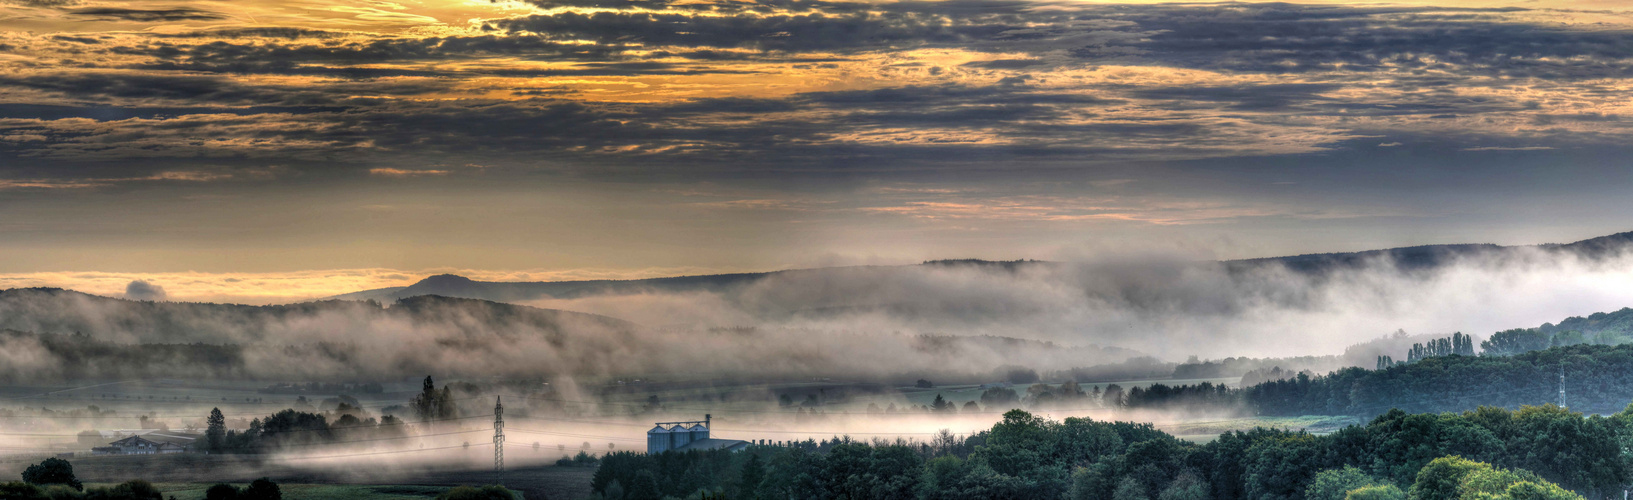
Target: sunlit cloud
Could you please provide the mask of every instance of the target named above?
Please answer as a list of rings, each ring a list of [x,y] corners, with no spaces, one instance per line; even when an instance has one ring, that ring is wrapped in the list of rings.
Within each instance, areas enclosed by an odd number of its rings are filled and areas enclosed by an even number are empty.
[[[373,175],[389,177],[408,177],[431,176],[440,176],[450,174],[449,170],[423,169],[405,169],[383,167],[369,169],[369,173]]]
[[[458,190],[435,213],[482,220],[482,238],[515,242],[508,268],[567,251],[604,258],[604,251],[547,249],[504,224],[517,218],[482,218],[488,190],[553,188],[585,196],[621,192],[634,182],[658,196],[575,201],[605,222],[551,225],[562,245],[629,230],[675,244],[673,265],[694,257],[683,246],[771,245],[740,234],[743,220],[799,222],[841,237],[932,227],[995,231],[1021,220],[1045,241],[1064,228],[1204,228],[1267,223],[1289,231],[1318,222],[1433,215],[1449,227],[1494,208],[1447,197],[1381,199],[1378,189],[1553,165],[1602,170],[1633,137],[1633,54],[1625,42],[1633,27],[1627,6],[1599,0],[1356,3],[1335,1],[1203,3],[970,0],[965,2],[753,2],[634,0],[236,2],[81,1],[0,3],[0,120],[0,189],[44,214],[63,213],[52,197],[154,188],[123,202],[171,209],[145,224],[169,227],[194,210],[167,204],[211,199],[257,221],[286,190],[377,195],[351,206],[368,218],[331,223],[324,235],[351,235],[407,215],[418,202],[391,198],[432,184]],[[365,244],[414,240],[416,256],[443,242],[407,219]],[[678,184],[712,183],[713,194],[673,201]],[[73,224],[4,221],[46,235],[72,231]],[[980,252],[926,240],[923,252]],[[458,252],[447,250],[405,266],[428,267]],[[336,257],[336,268],[373,265]],[[275,238],[317,238],[290,230]]]
[[[141,298],[152,300],[161,291],[166,301],[217,302],[251,304],[275,304],[309,301],[349,293],[382,288],[408,286],[428,276],[440,274],[456,274],[480,281],[560,281],[610,279],[636,279],[688,274],[708,274],[722,271],[714,268],[677,267],[673,268],[492,270],[451,268],[406,270],[379,268],[316,270],[256,273],[163,272],[147,273],[68,271],[0,274],[0,289],[42,287],[70,289],[110,297],[130,297],[132,283],[140,282]]]

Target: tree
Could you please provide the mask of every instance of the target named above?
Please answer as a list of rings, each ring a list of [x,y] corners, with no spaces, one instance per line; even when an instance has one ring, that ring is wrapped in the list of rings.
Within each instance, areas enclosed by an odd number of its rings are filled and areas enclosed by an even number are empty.
[[[282,498],[280,489],[278,485],[267,478],[263,477],[252,482],[238,497],[242,500],[281,500]]]
[[[1348,492],[1362,487],[1378,485],[1382,483],[1355,467],[1347,465],[1340,469],[1331,469],[1318,472],[1305,491],[1305,500],[1344,500]]]
[[[743,467],[741,473],[741,487],[744,492],[752,492],[757,488],[764,478],[765,472],[765,466],[757,454],[750,454]]]
[[[332,435],[326,418],[320,415],[286,409],[273,414],[262,421],[260,434],[263,439],[275,445],[298,443],[324,442],[331,439]]]
[[[1581,497],[1524,469],[1509,470],[1455,456],[1447,456],[1432,461],[1420,471],[1417,480],[1410,489],[1409,496],[1412,500],[1445,500],[1469,498],[1488,500],[1580,500]]]
[[[1205,500],[1210,498],[1207,484],[1193,474],[1186,472],[1177,478],[1158,495],[1158,500]]]
[[[71,465],[68,461],[58,458],[48,458],[38,464],[29,466],[22,474],[22,479],[28,483],[38,485],[46,485],[59,484],[66,485],[76,490],[83,490],[83,486],[75,476]]]
[[[1318,437],[1301,433],[1279,438],[1262,440],[1247,449],[1243,462],[1245,473],[1245,487],[1248,497],[1261,500],[1283,500],[1296,499],[1303,496],[1305,487],[1311,483],[1317,471],[1321,468],[1322,442]]]
[[[956,404],[947,402],[941,394],[937,394],[931,405],[932,411],[940,413],[941,412],[946,412],[952,410],[956,410]]]
[[[1112,500],[1149,500],[1149,496],[1146,492],[1144,485],[1138,480],[1133,477],[1125,477],[1118,485],[1112,496]]]
[[[1510,356],[1532,351],[1546,349],[1550,346],[1551,336],[1538,329],[1513,329],[1494,333],[1488,340],[1480,343],[1485,355],[1492,356]]]
[[[1488,465],[1454,456],[1446,456],[1431,461],[1418,472],[1416,480],[1409,490],[1409,497],[1415,500],[1454,500],[1460,498],[1462,481],[1466,475]]]
[[[1406,500],[1406,494],[1397,487],[1391,484],[1366,486],[1348,492],[1343,500]]]
[[[222,450],[226,431],[225,426],[225,418],[219,408],[213,408],[207,418],[206,442],[208,450],[214,452]]]
[[[439,400],[441,399],[431,376],[427,376],[422,385],[422,392],[411,401],[411,405],[415,412],[422,422],[429,422],[438,418],[441,414]]]
[[[652,471],[643,469],[636,473],[630,485],[626,491],[626,498],[630,500],[657,500],[661,498],[661,490],[659,487],[657,477]]]
[[[1116,384],[1108,384],[1101,397],[1102,405],[1108,408],[1121,408],[1124,404],[1125,394],[1123,388]]]
[[[993,407],[1012,408],[1014,404],[1019,401],[1019,396],[1014,390],[1002,387],[993,387],[984,391],[980,397],[981,405],[989,408]]]
[[[1489,466],[1485,466],[1466,475],[1461,484],[1462,498],[1478,498],[1496,500],[1579,500],[1583,498],[1522,469],[1507,470]]]
[[[228,484],[217,484],[208,488],[205,493],[205,500],[237,500],[239,497],[239,490]]]

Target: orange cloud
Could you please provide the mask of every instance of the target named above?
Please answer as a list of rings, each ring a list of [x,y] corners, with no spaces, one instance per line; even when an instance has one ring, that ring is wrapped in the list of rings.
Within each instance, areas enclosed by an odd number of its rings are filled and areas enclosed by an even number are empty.
[[[373,168],[369,170],[369,174],[390,177],[406,177],[435,176],[446,175],[451,173],[447,170],[426,169],[422,170],[392,168],[386,167],[384,168]]]

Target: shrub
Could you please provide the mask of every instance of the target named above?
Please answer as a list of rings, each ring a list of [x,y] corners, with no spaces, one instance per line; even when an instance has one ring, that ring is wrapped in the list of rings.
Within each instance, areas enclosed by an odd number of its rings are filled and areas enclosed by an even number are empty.
[[[216,484],[206,490],[205,495],[205,500],[237,500],[239,497],[239,490],[231,485],[225,484]]]
[[[436,497],[436,500],[514,500],[514,497],[508,489],[497,485],[487,485],[482,487],[460,486],[451,489]]]
[[[103,494],[106,498],[124,500],[163,500],[164,498],[161,492],[149,482],[141,480],[131,480],[108,489]]]
[[[244,490],[240,493],[238,498],[242,500],[281,500],[281,492],[277,484],[271,481],[268,478],[264,477],[254,481]]]
[[[68,486],[76,490],[83,490],[83,486],[74,475],[71,464],[67,461],[59,458],[49,458],[38,464],[29,466],[22,474],[22,478],[25,482],[36,485],[43,485],[60,484]]]
[[[8,482],[4,483],[0,483],[0,497],[9,500],[42,500],[46,498],[40,488],[24,482]]]

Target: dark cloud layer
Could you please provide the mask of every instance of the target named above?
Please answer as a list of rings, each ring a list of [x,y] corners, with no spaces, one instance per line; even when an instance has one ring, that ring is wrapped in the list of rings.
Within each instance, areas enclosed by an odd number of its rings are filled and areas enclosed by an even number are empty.
[[[1344,147],[1360,136],[1463,142],[1467,147],[1620,144],[1628,131],[1619,113],[1572,100],[1618,96],[1633,64],[1633,37],[1625,27],[1586,29],[1546,22],[1545,12],[1510,9],[1314,6],[1283,4],[1060,5],[994,0],[874,3],[788,1],[683,3],[661,1],[535,0],[546,11],[478,21],[465,34],[380,34],[289,26],[209,27],[142,34],[81,34],[17,39],[13,53],[56,54],[0,74],[0,155],[102,163],[130,155],[145,158],[325,158],[332,165],[363,168],[401,157],[470,154],[493,160],[537,158],[631,167],[675,161],[751,170],[772,162],[887,169],[890,161],[971,163],[992,158],[1093,161],[1150,160],[1313,153]],[[160,10],[37,4],[72,17],[158,22],[224,19],[226,14],[180,7]],[[714,90],[725,77],[758,78],[791,89],[735,95]],[[804,84],[807,79],[857,83],[839,90]],[[1094,73],[1109,67],[1132,76]]]
[[[213,20],[227,17],[219,13],[187,8],[165,9],[140,9],[100,7],[69,10],[69,14],[78,17],[97,19],[107,19],[146,22],[182,21],[191,20]]]

